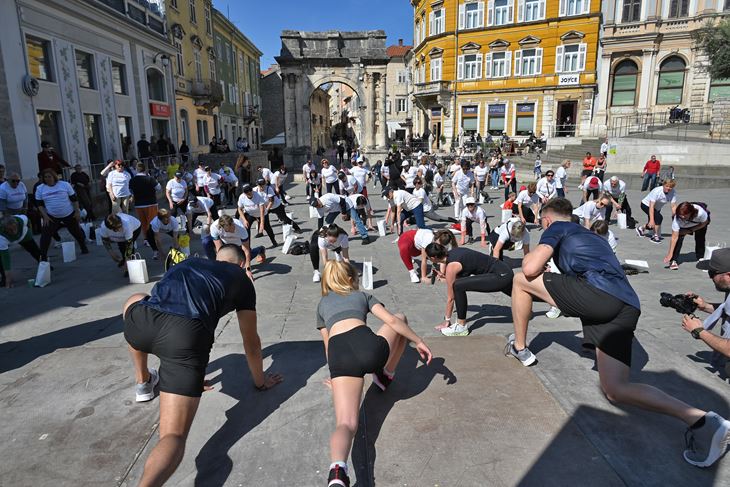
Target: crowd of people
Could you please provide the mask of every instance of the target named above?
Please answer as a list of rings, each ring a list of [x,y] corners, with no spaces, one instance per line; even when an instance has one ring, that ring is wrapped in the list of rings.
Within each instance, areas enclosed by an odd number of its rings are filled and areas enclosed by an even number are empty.
[[[730,438],[730,422],[713,412],[695,408],[653,387],[630,381],[633,336],[641,313],[640,302],[616,256],[618,241],[609,224],[616,220],[653,243],[662,244],[663,208],[669,203],[672,232],[664,262],[669,270],[677,269],[684,236],[695,236],[695,259],[703,259],[711,211],[704,202],[679,201],[675,179],[651,179],[659,170],[655,156],[647,162],[648,184],[640,206],[648,221],[643,225],[633,220],[625,183],[617,176],[607,177],[608,155],[587,153],[582,163],[577,208],[568,199],[570,160],[543,172],[540,156],[535,163],[534,179],[519,187],[516,165],[497,148],[488,157],[478,152],[473,160],[439,159],[427,153],[412,158],[393,150],[381,161],[369,161],[356,151],[351,159],[308,161],[301,168],[310,215],[318,224],[307,241],[314,282],[321,286],[322,298],[316,310],[316,327],[320,330],[329,367],[336,423],[330,444],[329,486],[349,486],[347,460],[356,430],[365,374],[372,374],[374,384],[386,391],[407,343],[413,343],[426,364],[432,359],[431,350],[409,325],[404,313],[390,311],[372,295],[359,289],[359,271],[354,267],[350,236],[358,235],[363,246],[372,243],[371,232],[396,235],[396,249],[414,286],[444,283],[446,294],[444,317],[435,328],[445,336],[468,336],[468,298],[470,293],[501,293],[511,297],[514,328],[504,351],[527,367],[537,362],[526,341],[534,301],[544,301],[552,307],[548,317],[567,316],[581,319],[585,349],[595,353],[601,390],[611,402],[629,404],[678,418],[687,425],[689,441],[683,457],[691,464],[706,468],[722,456]],[[205,385],[204,377],[216,325],[224,315],[235,310],[255,387],[262,391],[277,385],[283,377],[264,373],[256,324],[256,294],[252,265],[266,263],[266,247],[252,243],[266,237],[272,249],[280,245],[270,219],[272,214],[295,234],[303,231],[287,208],[292,199],[286,192],[288,168],[253,167],[242,154],[233,168],[222,162],[217,169],[200,162],[195,169],[174,159],[164,173],[144,162],[111,161],[103,170],[110,208],[96,231],[113,262],[125,271],[125,262],[147,245],[157,260],[171,249],[189,248],[198,227],[204,258],[191,257],[172,267],[154,287],[149,295],[135,294],[124,305],[125,334],[134,363],[137,401],[150,401],[159,385],[161,414],[160,441],[145,463],[143,485],[162,485],[181,461],[187,436]],[[57,157],[47,153],[48,166],[30,195],[42,218],[40,247],[33,240],[32,224],[19,202],[19,178],[12,173],[0,188],[0,198],[6,193],[6,214],[0,222],[0,261],[5,285],[11,285],[9,247],[16,243],[39,261],[47,260],[50,244],[64,226],[86,254],[88,249],[80,211],[93,218],[92,207],[85,202],[89,180],[78,167],[69,183],[59,178]],[[700,310],[712,314],[705,322],[685,315],[682,326],[717,351],[729,355],[730,300],[715,306],[695,294],[690,297]],[[730,250],[716,250],[705,264],[718,291],[730,292]],[[485,207],[503,188],[500,223],[492,228]],[[384,218],[375,229],[372,198],[381,198],[388,203]],[[147,367],[147,354],[160,357],[160,371]],[[375,332],[366,323],[370,313],[383,324]],[[719,334],[710,331],[720,319]]]

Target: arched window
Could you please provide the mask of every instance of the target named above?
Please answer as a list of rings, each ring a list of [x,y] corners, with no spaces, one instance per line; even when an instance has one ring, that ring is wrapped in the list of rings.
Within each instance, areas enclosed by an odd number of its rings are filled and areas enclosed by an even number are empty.
[[[673,56],[666,59],[661,63],[659,77],[656,103],[661,104],[668,105],[681,103],[683,91],[686,65],[683,59],[677,56]]]
[[[150,100],[165,102],[166,101],[165,86],[165,77],[158,69],[150,68],[146,71],[147,79],[148,93]]]
[[[614,68],[611,104],[613,106],[634,106],[636,99],[636,92],[638,77],[638,67],[632,60],[623,60]]]

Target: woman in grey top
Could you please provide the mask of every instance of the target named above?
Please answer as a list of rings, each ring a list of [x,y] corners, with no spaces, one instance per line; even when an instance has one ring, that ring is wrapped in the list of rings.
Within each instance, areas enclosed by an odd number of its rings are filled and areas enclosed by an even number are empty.
[[[392,314],[374,297],[358,290],[358,271],[348,262],[328,261],[324,268],[322,276],[322,298],[317,309],[317,327],[320,331],[324,342],[330,373],[336,420],[336,427],[330,439],[331,463],[328,481],[328,486],[349,486],[346,463],[358,425],[358,419],[365,374],[372,373],[374,383],[384,391],[393,379],[394,372],[407,343],[411,341],[426,364],[430,363],[432,356],[430,349],[409,326],[404,314]],[[365,324],[369,312],[384,322],[376,334]]]

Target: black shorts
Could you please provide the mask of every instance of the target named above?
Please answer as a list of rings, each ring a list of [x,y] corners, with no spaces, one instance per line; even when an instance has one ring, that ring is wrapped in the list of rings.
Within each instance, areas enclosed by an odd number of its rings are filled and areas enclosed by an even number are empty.
[[[576,277],[553,273],[543,273],[543,279],[546,289],[564,315],[581,319],[585,341],[592,344],[611,357],[629,366],[631,365],[631,356],[633,336],[640,314],[640,310],[589,284],[585,281]]]
[[[161,362],[159,373],[160,378],[159,391],[191,397],[200,397],[203,391],[204,378],[214,337],[201,321],[162,312],[138,302],[129,308],[124,319],[124,336],[128,343],[136,350],[158,356]]]
[[[589,176],[593,175],[593,170],[591,169],[585,169],[581,171],[581,176],[589,177]]]
[[[365,374],[381,371],[387,362],[390,352],[389,344],[385,338],[376,334],[367,326],[359,326],[349,331],[330,337],[328,345],[328,360],[331,379],[342,376],[363,378]]]

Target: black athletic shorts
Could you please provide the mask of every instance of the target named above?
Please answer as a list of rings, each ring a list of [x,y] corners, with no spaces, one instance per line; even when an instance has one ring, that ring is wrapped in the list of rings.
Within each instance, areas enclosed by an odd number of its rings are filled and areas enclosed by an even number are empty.
[[[564,315],[581,319],[585,341],[594,345],[609,356],[630,367],[633,336],[640,314],[640,310],[589,284],[585,281],[576,277],[553,273],[543,273],[543,279],[546,289]]]
[[[331,379],[342,376],[355,377],[363,377],[367,374],[382,370],[387,362],[390,351],[388,342],[385,338],[376,334],[367,326],[359,326],[351,330],[331,337],[328,344],[328,360]]]
[[[200,397],[203,391],[204,378],[214,338],[201,321],[162,312],[138,302],[129,308],[124,319],[124,334],[127,341],[134,349],[158,356],[161,362],[159,373],[159,389],[163,392],[192,397]]]

